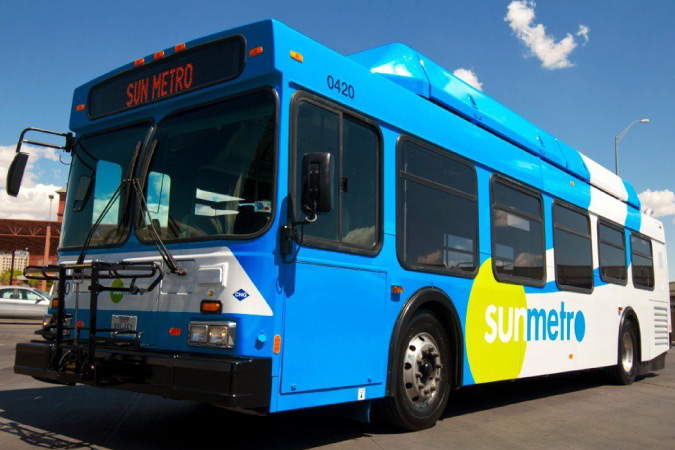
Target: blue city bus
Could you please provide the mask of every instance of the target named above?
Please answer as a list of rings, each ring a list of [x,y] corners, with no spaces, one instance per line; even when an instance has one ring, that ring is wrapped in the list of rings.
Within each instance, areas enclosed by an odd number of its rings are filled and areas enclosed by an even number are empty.
[[[35,341],[18,344],[14,372],[52,383],[83,384],[211,403],[222,407],[264,414],[347,402],[411,431],[435,425],[454,389],[475,384],[602,367],[617,384],[631,384],[638,375],[663,368],[671,331],[663,224],[643,212],[636,191],[628,183],[404,44],[391,44],[344,57],[277,21],[266,20],[170,47],[125,65],[75,89],[69,131],[60,146],[27,139],[39,129],[24,130],[6,180],[8,193],[17,195],[28,155],[25,144],[56,146],[72,155],[58,265],[26,268],[26,277],[53,280],[59,288]]]

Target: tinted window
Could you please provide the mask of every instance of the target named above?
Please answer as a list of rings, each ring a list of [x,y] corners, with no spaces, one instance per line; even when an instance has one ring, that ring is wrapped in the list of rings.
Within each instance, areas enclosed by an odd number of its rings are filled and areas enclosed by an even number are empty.
[[[633,280],[633,284],[637,287],[649,289],[653,289],[654,285],[654,275],[652,255],[651,241],[636,235],[632,233],[631,238],[631,259]]]
[[[327,152],[333,156],[335,176],[333,211],[325,214],[319,214],[316,222],[304,226],[304,237],[323,241],[329,245],[347,246],[368,250],[373,249],[378,243],[379,156],[379,137],[375,129],[366,123],[339,111],[333,111],[306,101],[301,101],[297,107],[296,128],[296,155],[295,168],[296,174],[295,213],[296,221],[304,217],[300,207],[302,162],[304,154],[316,152]]]
[[[365,248],[373,248],[377,242],[376,222],[377,208],[378,138],[373,129],[346,117],[343,123],[342,179],[341,183],[342,211],[341,219],[342,241],[349,244]]]
[[[554,207],[554,257],[557,283],[562,289],[567,288],[590,290],[593,286],[593,273],[592,250],[589,219],[587,214],[579,212],[556,203]]]
[[[406,266],[444,271],[474,272],[477,268],[478,260],[477,233],[476,176],[473,167],[440,152],[446,151],[425,148],[404,139],[399,147],[401,161],[399,203],[401,222],[399,254]]]
[[[600,275],[602,280],[607,282],[619,284],[625,284],[627,277],[625,241],[623,229],[618,229],[614,226],[600,221],[598,225],[598,244]]]
[[[495,179],[492,188],[493,197],[492,210],[493,242],[493,264],[495,276],[501,280],[538,284],[544,280],[545,271],[544,266],[544,243],[542,210],[540,197],[534,194],[516,187],[504,180]]]
[[[3,289],[5,290],[0,290],[0,298],[7,299],[12,299],[16,298],[15,294],[14,293],[14,289]]]
[[[296,149],[296,169],[297,179],[296,188],[297,192],[296,197],[297,201],[295,207],[297,221],[304,217],[300,207],[300,196],[301,188],[300,183],[303,157],[306,153],[319,152],[326,152],[332,154],[333,164],[339,165],[339,144],[340,138],[339,131],[340,115],[305,101],[298,105],[297,116]],[[338,240],[338,212],[337,203],[334,198],[333,204],[334,208],[333,212],[320,215],[317,221],[305,227],[304,232],[305,237],[313,237],[336,241]],[[333,192],[338,193],[337,185],[339,180],[336,175]],[[337,170],[337,166],[332,169]]]

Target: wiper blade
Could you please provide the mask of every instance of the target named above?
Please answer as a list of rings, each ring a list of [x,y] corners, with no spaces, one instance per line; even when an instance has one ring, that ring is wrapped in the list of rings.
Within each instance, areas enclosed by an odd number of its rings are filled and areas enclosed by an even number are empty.
[[[170,272],[180,276],[184,276],[187,275],[187,269],[179,266],[171,253],[166,247],[155,227],[144,195],[138,178],[128,180],[136,193],[136,195],[138,204],[141,209],[143,222],[149,234],[159,253]]]

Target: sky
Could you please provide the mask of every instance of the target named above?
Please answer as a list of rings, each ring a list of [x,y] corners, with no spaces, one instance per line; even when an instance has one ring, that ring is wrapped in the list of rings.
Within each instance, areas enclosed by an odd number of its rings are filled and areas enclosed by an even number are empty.
[[[521,1],[504,0],[402,1],[350,1],[332,2],[302,1],[172,1],[58,2],[37,0],[29,2],[0,0],[0,61],[4,62],[0,75],[0,217],[47,219],[49,208],[47,194],[64,185],[69,168],[59,161],[60,153],[52,150],[33,151],[20,198],[15,200],[4,194],[5,173],[21,130],[28,125],[67,132],[73,90],[80,85],[134,59],[191,39],[265,18],[276,18],[332,49],[346,55],[391,42],[403,42],[479,88],[508,107],[613,171],[614,167],[614,137],[634,120],[649,118],[649,124],[635,124],[620,143],[620,171],[664,223],[667,241],[675,243],[675,57],[675,2],[669,0]],[[675,280],[675,246],[669,256],[670,279]]]

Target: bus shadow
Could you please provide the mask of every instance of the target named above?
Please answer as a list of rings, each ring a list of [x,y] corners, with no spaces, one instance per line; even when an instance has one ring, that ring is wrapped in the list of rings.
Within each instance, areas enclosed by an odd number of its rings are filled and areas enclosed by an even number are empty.
[[[1,433],[14,436],[27,445],[50,449],[95,448],[105,447],[115,449],[158,448],[268,448],[303,449],[344,442],[363,437],[400,433],[396,430],[377,425],[368,425],[337,414],[337,409],[319,408],[264,417],[246,415],[190,402],[174,401],[135,393],[78,386],[74,387],[50,387],[9,391],[0,391],[0,442],[10,442],[12,438]],[[512,404],[560,395],[601,386],[604,382],[597,374],[585,372],[568,374],[467,387],[453,393],[442,420]]]

